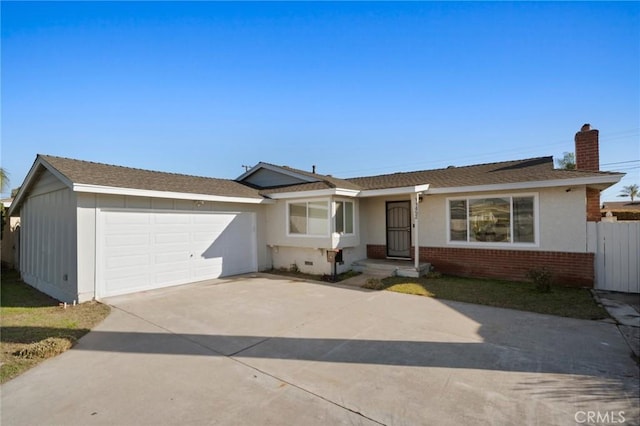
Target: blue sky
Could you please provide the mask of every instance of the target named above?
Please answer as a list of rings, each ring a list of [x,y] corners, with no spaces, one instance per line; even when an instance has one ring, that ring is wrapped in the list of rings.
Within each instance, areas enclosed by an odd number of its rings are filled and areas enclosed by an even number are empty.
[[[245,170],[241,167],[262,161],[309,170],[314,163],[320,173],[349,177],[552,155],[557,158],[573,148],[573,135],[587,121],[600,130],[601,169],[627,172],[623,182],[603,194],[603,199],[615,200],[622,186],[640,182],[640,3],[479,3],[471,2],[353,3],[87,2],[1,2],[2,165],[10,174],[12,188],[20,185],[38,153],[171,172],[235,179]]]

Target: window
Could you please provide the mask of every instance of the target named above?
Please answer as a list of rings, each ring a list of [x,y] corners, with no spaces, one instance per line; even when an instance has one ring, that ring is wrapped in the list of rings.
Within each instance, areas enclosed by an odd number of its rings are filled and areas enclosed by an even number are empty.
[[[337,201],[336,204],[335,227],[335,232],[339,233],[348,234],[354,234],[353,224],[354,210],[352,202],[342,201]]]
[[[476,198],[449,200],[449,241],[454,242],[489,243],[535,243],[535,196],[497,196],[496,197]]]
[[[304,235],[328,235],[329,215],[328,201],[316,201],[314,202],[293,202],[288,204],[289,222],[289,234]]]

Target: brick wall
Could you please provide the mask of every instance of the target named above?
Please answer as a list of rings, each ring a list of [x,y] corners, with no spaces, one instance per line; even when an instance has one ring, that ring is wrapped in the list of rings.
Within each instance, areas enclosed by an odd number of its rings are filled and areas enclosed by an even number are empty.
[[[587,221],[595,222],[600,221],[602,216],[601,212],[600,197],[600,192],[598,189],[586,187],[586,207]]]
[[[593,287],[594,281],[594,253],[580,253],[486,249],[438,247],[420,247],[420,260],[431,263],[436,271],[447,274],[461,276],[506,279],[520,281],[528,280],[526,275],[529,269],[547,267],[554,274],[559,285],[582,287]],[[384,245],[367,245],[367,257],[372,258],[385,258],[386,249]]]
[[[576,133],[574,141],[575,141],[575,151],[576,169],[578,170],[593,171],[599,171],[599,131],[596,129],[591,129],[590,124],[585,124],[580,131]]]
[[[577,170],[594,171],[599,171],[599,131],[591,128],[590,124],[585,124],[575,136],[575,157]],[[600,206],[600,191],[593,188],[587,188],[586,199],[586,211],[587,221],[601,221]]]

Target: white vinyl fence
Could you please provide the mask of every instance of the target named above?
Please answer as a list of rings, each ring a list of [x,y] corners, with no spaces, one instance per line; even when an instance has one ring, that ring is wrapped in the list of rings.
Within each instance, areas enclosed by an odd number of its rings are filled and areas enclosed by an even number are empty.
[[[640,293],[640,222],[616,222],[610,223],[600,222],[594,223],[590,222],[588,230],[590,247],[595,253],[595,289],[632,293]]]

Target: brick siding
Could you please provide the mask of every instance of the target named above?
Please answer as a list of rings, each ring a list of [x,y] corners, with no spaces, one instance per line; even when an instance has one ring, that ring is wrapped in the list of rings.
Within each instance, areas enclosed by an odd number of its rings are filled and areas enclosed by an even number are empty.
[[[594,253],[581,253],[486,249],[438,247],[420,247],[420,260],[431,263],[437,272],[459,276],[506,279],[518,281],[527,281],[526,273],[531,269],[546,267],[554,274],[558,285],[581,287],[593,287],[594,281]],[[380,259],[386,257],[386,247],[382,245],[367,245],[367,257]]]
[[[595,129],[591,129],[589,125],[585,125],[582,130],[575,135],[575,151],[576,170],[595,171],[599,171],[599,131]]]
[[[591,128],[589,124],[585,124],[580,131],[575,134],[575,150],[576,170],[599,171],[599,131]],[[587,188],[586,197],[586,213],[587,221],[596,222],[601,220],[600,207],[600,191],[593,188]]]
[[[587,221],[596,222],[600,221],[602,216],[601,212],[600,197],[600,190],[593,188],[586,188],[586,209]]]

